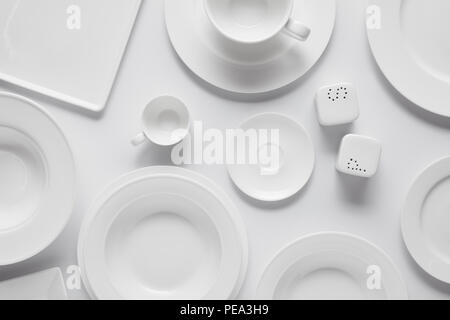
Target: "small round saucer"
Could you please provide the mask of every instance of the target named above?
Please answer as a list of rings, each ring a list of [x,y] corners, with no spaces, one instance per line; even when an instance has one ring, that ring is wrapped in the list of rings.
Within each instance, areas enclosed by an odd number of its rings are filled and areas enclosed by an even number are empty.
[[[228,172],[233,181],[240,190],[252,198],[263,201],[278,201],[286,199],[292,196],[302,189],[309,180],[314,168],[315,157],[313,144],[308,134],[301,124],[284,115],[275,113],[264,113],[255,116],[244,122],[241,127],[247,135],[251,135],[250,130],[255,130],[257,145],[246,144],[245,161],[228,163]],[[256,154],[257,161],[251,161],[251,154]],[[262,137],[261,132],[266,132],[266,138]],[[278,132],[278,136],[271,133]],[[243,152],[238,150],[234,152]]]
[[[203,0],[166,0],[165,12],[167,29],[173,46],[181,59],[195,74],[210,84],[230,92],[252,94],[269,92],[285,86],[301,77],[314,66],[325,50],[330,39],[334,27],[336,6],[335,0],[317,0],[297,1],[294,8],[293,17],[302,21],[312,29],[311,34],[307,41],[301,43],[281,33],[270,40],[258,44],[239,45],[226,38],[215,29],[206,14]]]

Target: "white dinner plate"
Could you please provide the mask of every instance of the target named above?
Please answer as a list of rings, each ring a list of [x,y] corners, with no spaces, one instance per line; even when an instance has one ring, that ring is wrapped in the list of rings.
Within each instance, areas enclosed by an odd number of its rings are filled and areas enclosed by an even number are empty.
[[[247,140],[246,158],[244,163],[236,162],[228,165],[228,172],[233,181],[240,190],[252,198],[263,201],[279,201],[291,197],[304,187],[311,177],[314,168],[315,158],[313,143],[309,135],[301,124],[284,115],[276,113],[264,113],[252,117],[244,122],[240,127],[246,132],[265,130],[267,134],[267,140],[260,135],[255,146],[250,146],[251,140]],[[258,154],[258,162],[250,161],[251,153]],[[278,140],[271,134],[272,130],[277,130],[279,134]],[[235,153],[242,152],[236,148]]]
[[[301,43],[281,33],[271,40],[258,44],[238,45],[223,36],[214,28],[206,15],[203,0],[166,0],[166,25],[173,47],[181,59],[194,73],[205,81],[215,86],[228,91],[238,93],[262,93],[272,91],[287,85],[298,79],[314,66],[321,56],[326,48],[332,33],[335,21],[335,0],[296,0],[293,16],[312,28],[311,34],[307,41]]]
[[[191,171],[174,167],[151,167],[138,170],[124,176],[112,184],[92,206],[83,225],[78,246],[79,263],[82,268],[83,279],[91,296],[98,299],[224,299],[236,297],[244,278],[247,265],[247,242],[244,226],[234,206],[225,194],[213,183],[208,179]]]
[[[309,235],[301,238],[280,251],[268,266],[264,272],[257,289],[257,299],[308,300],[312,299],[325,300],[331,299],[336,300],[349,299],[354,300],[397,299],[407,299],[407,291],[400,274],[387,255],[380,249],[364,239],[345,233],[328,232]]]
[[[12,264],[29,258],[44,249],[60,234],[70,217],[74,201],[75,179],[75,171],[72,153],[62,132],[54,120],[42,109],[32,101],[16,95],[5,93],[0,93],[0,265]]]
[[[407,247],[412,256],[419,265],[433,277],[450,284],[450,174],[450,157],[437,161],[426,168],[414,182],[408,194],[402,216],[402,231],[404,240]]]
[[[107,101],[140,5],[140,0],[27,0],[1,0],[0,8],[0,79],[14,84],[92,111],[99,111],[103,109]]]
[[[53,268],[51,269],[45,270],[20,277],[0,282],[0,300],[68,300],[63,277],[60,268]]]
[[[450,0],[369,0],[370,12],[368,27],[369,42],[378,65],[386,77],[396,89],[408,99],[422,108],[439,115],[450,117],[450,28],[450,20],[448,16],[450,9]]]

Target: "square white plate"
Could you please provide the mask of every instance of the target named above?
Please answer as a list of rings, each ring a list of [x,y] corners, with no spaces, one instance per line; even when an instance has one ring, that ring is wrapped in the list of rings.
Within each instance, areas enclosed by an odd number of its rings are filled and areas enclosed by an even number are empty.
[[[74,105],[93,111],[101,111],[105,106],[138,12],[142,0],[0,0],[0,79]]]
[[[67,300],[67,295],[61,271],[58,267],[31,274],[21,277],[0,282],[0,300]]]

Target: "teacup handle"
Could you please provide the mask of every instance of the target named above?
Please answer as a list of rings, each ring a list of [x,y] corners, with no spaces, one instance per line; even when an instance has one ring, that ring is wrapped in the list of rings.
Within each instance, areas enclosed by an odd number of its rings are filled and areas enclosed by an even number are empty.
[[[284,29],[284,33],[300,41],[306,41],[311,33],[311,29],[300,22],[292,18],[290,18],[286,25]]]
[[[142,131],[141,133],[140,133],[135,137],[131,140],[131,144],[134,146],[137,146],[145,142],[146,141],[146,137]]]

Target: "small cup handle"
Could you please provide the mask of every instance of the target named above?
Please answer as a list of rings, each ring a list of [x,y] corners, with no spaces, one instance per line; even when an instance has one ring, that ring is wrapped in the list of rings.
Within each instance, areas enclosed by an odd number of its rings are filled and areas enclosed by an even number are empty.
[[[131,143],[133,146],[137,146],[145,142],[146,138],[146,136],[142,132],[140,133],[135,137],[131,140]]]
[[[306,41],[311,33],[311,29],[300,22],[292,18],[290,18],[286,25],[284,29],[284,33],[300,41]]]

